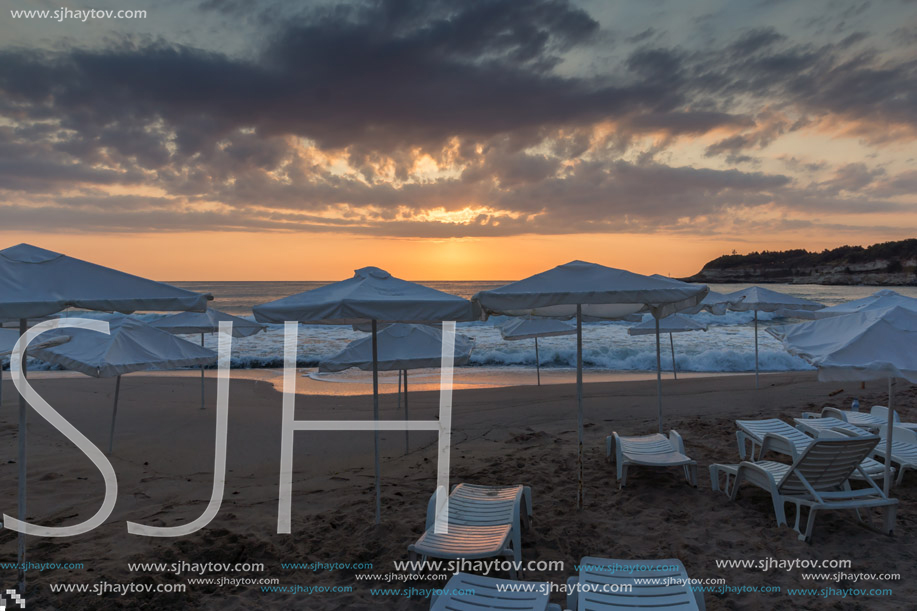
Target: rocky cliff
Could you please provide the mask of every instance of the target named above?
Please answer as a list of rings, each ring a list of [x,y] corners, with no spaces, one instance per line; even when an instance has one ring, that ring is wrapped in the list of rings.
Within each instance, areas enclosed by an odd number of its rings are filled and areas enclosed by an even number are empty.
[[[707,263],[700,272],[684,280],[695,282],[717,283],[785,283],[848,285],[881,285],[890,286],[917,285],[917,238],[895,242],[888,242],[867,247],[857,246],[846,246],[817,253],[801,250],[725,255]]]

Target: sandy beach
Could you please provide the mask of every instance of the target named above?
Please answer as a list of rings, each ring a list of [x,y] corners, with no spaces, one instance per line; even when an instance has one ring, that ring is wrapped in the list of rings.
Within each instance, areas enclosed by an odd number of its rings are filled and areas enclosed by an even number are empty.
[[[383,433],[383,525],[373,526],[372,433],[298,433],[296,437],[292,535],[276,535],[281,395],[269,381],[233,380],[231,388],[227,486],[222,507],[212,524],[193,535],[174,539],[150,539],[127,534],[125,521],[172,526],[197,518],[209,499],[213,465],[215,379],[208,378],[209,409],[198,409],[199,381],[190,377],[135,374],[123,378],[113,461],[120,482],[117,506],[107,523],[90,534],[64,539],[28,538],[28,561],[35,563],[83,563],[83,569],[29,571],[29,608],[141,609],[182,608],[205,609],[428,609],[429,601],[420,596],[372,595],[371,588],[436,588],[444,581],[431,579],[386,584],[383,580],[423,530],[426,504],[435,482],[435,434],[411,433],[411,452],[405,455],[403,432]],[[711,490],[706,466],[714,462],[736,462],[735,418],[791,417],[826,404],[845,406],[857,395],[865,406],[885,402],[885,384],[820,383],[809,373],[764,375],[762,389],[754,391],[750,375],[664,381],[666,424],[684,435],[688,453],[699,462],[699,488],[688,487],[681,474],[634,469],[627,489],[616,489],[613,466],[604,460],[604,437],[615,430],[625,434],[651,433],[655,427],[655,385],[650,380],[586,384],[586,508],[575,510],[575,385],[559,385],[456,390],[451,481],[487,484],[525,483],[534,489],[534,528],[523,537],[523,560],[561,560],[564,571],[527,571],[525,579],[564,582],[583,555],[613,558],[680,558],[693,579],[723,578],[728,586],[781,586],[782,593],[707,593],[707,609],[899,609],[917,594],[907,575],[916,558],[912,528],[917,497],[911,476],[892,494],[901,500],[895,536],[890,538],[858,525],[852,512],[821,515],[812,545],[800,542],[790,528],[776,526],[768,495],[749,486],[735,503]],[[33,412],[29,428],[29,519],[57,526],[82,521],[95,512],[103,495],[102,477],[83,454]],[[108,436],[113,381],[51,376],[34,380],[35,388],[73,424],[102,448]],[[851,573],[901,573],[901,581],[852,584],[802,580],[800,571],[717,568],[715,560],[764,559],[852,559]],[[136,563],[264,563],[261,571],[209,573],[205,577],[278,578],[278,585],[348,589],[342,592],[264,592],[260,585],[189,584],[192,575],[128,569]],[[0,419],[3,512],[15,514],[16,396],[7,377]],[[298,396],[298,419],[361,419],[372,413],[367,396]],[[58,593],[51,597],[50,585],[103,583],[188,584],[182,594]],[[892,597],[790,596],[787,588],[892,587]],[[435,418],[439,393],[426,391],[412,395],[411,418]],[[372,563],[372,570],[282,569],[281,563]],[[899,383],[899,411],[913,421],[914,388]],[[15,558],[15,533],[0,531],[0,554]],[[393,395],[382,398],[382,418],[400,418]],[[14,584],[15,571],[3,570],[3,584]],[[357,574],[380,575],[377,582],[357,578]]]

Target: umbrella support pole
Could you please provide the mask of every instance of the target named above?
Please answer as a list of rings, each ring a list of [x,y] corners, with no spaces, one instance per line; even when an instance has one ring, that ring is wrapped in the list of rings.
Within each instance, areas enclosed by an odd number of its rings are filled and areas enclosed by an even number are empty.
[[[759,360],[758,337],[758,311],[755,309],[754,314],[755,358],[755,388],[758,389],[759,387]]]
[[[373,392],[373,413],[374,421],[378,423],[379,419],[379,403],[378,368],[377,320],[373,318],[372,324]],[[376,494],[375,503],[375,524],[381,524],[381,486],[380,463],[380,454],[379,445],[380,441],[379,428],[374,428],[374,452],[375,490]]]
[[[27,411],[28,405],[23,395],[20,392],[19,401],[18,464],[19,470],[18,495],[18,519],[23,523],[26,519],[26,477],[27,473],[26,462]],[[19,564],[18,579],[19,594],[25,596],[26,582],[26,576],[24,566],[26,556],[25,533],[18,532],[17,555]],[[22,350],[20,357],[21,375],[27,379],[27,367],[26,354]],[[20,337],[26,334],[28,328],[27,319],[20,319],[19,331]]]
[[[577,304],[576,312],[577,326],[577,387],[578,421],[577,427],[578,433],[578,477],[577,508],[581,510],[584,506],[584,483],[583,446],[583,385],[582,342],[582,308],[581,304]]]
[[[674,342],[673,337],[673,333],[670,333],[670,344],[672,357],[673,367],[673,376],[676,381],[677,379],[677,369],[675,359]]]
[[[200,409],[205,409],[205,387],[204,389],[205,375],[204,367],[203,363],[200,367],[201,373],[201,404]],[[204,333],[201,333],[201,347],[204,347]]]
[[[108,455],[111,455],[113,448],[113,442],[115,427],[118,404],[121,379],[121,375],[118,375],[116,381],[113,406],[112,418],[110,432],[110,436],[108,448]]]
[[[541,385],[540,380],[540,363],[538,341],[538,337],[535,337],[535,349],[536,365],[537,381],[537,385],[539,386]]]
[[[408,370],[403,370],[404,380],[404,419],[406,423],[409,420],[408,403]],[[407,426],[405,429],[405,454],[409,453],[409,430]]]
[[[654,316],[656,331],[656,349],[657,371],[657,406],[658,428],[658,432],[662,434],[662,395],[661,372],[661,344],[659,319]]]

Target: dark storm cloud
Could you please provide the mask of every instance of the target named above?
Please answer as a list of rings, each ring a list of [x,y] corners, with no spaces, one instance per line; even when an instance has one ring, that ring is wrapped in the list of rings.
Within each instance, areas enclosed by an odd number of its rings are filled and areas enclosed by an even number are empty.
[[[51,52],[17,48],[0,49],[0,114],[10,126],[0,125],[0,190],[25,202],[2,208],[8,226],[54,215],[48,226],[146,230],[237,229],[348,231],[378,235],[495,235],[674,228],[681,220],[715,215],[730,207],[752,208],[777,204],[795,211],[843,210],[852,213],[898,209],[885,199],[912,179],[888,177],[861,164],[839,169],[837,178],[805,185],[785,175],[664,165],[656,159],[676,138],[724,132],[705,152],[709,158],[754,165],[756,153],[779,137],[823,118],[917,128],[917,61],[889,59],[869,49],[864,33],[855,33],[834,44],[801,43],[774,28],[753,28],[716,47],[687,49],[667,45],[655,28],[636,28],[615,63],[588,74],[562,65],[571,52],[587,53],[610,40],[591,16],[565,0],[376,1],[301,11],[278,4],[207,0],[198,6],[205,12],[264,23],[264,43],[245,57],[158,42],[125,40],[105,46]],[[110,198],[111,217],[102,218],[98,189],[114,184],[139,185],[165,194],[150,198]],[[417,220],[428,209],[461,210],[467,208],[487,210],[468,225]],[[408,183],[419,152],[458,172]],[[357,175],[332,170],[302,150],[313,143],[319,152],[345,160]],[[643,134],[662,135],[653,148],[621,161]],[[194,209],[206,201],[224,204],[220,211]],[[791,166],[796,173],[818,169],[809,161]]]

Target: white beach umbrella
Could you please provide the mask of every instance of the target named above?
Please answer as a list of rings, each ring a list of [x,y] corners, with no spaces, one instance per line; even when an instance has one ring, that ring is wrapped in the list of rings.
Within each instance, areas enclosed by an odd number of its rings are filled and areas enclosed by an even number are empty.
[[[217,356],[215,352],[174,336],[131,317],[117,316],[108,320],[110,333],[107,335],[86,329],[70,329],[47,332],[47,336],[52,338],[60,335],[69,336],[70,341],[56,346],[31,348],[28,353],[33,357],[68,370],[77,371],[86,375],[99,378],[116,377],[116,381],[108,450],[109,455],[112,450],[120,387],[121,376],[132,372],[158,370],[168,370],[215,363]]]
[[[788,310],[816,310],[824,308],[823,304],[756,286],[726,294],[725,297],[735,302],[728,309],[735,311],[754,311],[755,361],[755,388],[759,387],[758,313],[759,312],[774,312]]]
[[[664,333],[668,333],[670,337],[670,343],[673,365],[673,375],[677,380],[677,370],[675,362],[675,356],[673,334],[682,332],[703,331],[707,331],[707,325],[699,322],[680,314],[673,314],[658,321],[658,326],[653,319],[648,319],[641,323],[628,328],[628,334],[633,336]],[[657,366],[661,364],[657,362]]]
[[[534,338],[537,382],[540,387],[540,363],[538,337],[576,335],[576,326],[567,321],[542,318],[514,318],[500,325],[501,338],[506,341],[516,341]]]
[[[4,363],[12,352],[16,343],[20,337],[18,330],[0,328],[0,406],[2,406],[2,372]],[[69,337],[63,336],[52,339],[47,339],[43,338],[43,341],[34,343],[32,347],[58,345],[69,341]],[[32,351],[27,351],[30,356]]]
[[[21,244],[0,250],[0,319],[19,319],[20,335],[26,332],[29,320],[57,313],[65,309],[72,308],[129,313],[140,310],[173,311],[204,311],[208,300],[212,297],[111,269],[27,244]],[[18,464],[19,470],[19,501],[18,516],[21,521],[25,521],[26,505],[26,438],[27,402],[20,395]],[[25,559],[24,534],[19,533],[19,558],[20,567]],[[24,593],[25,585],[24,571],[20,570],[20,591]],[[22,375],[28,375],[23,361]]]
[[[697,306],[683,310],[679,313],[691,315],[706,311],[711,314],[720,316],[725,314],[728,309],[732,306],[743,301],[745,296],[731,297],[726,294],[710,291]]]
[[[355,271],[352,278],[253,307],[254,317],[258,322],[271,323],[297,322],[309,324],[371,324],[373,371],[373,412],[375,421],[379,419],[378,381],[378,348],[377,335],[379,323],[435,323],[445,321],[468,322],[475,318],[472,305],[468,300],[415,283],[396,278],[387,272],[376,267],[367,267]],[[376,498],[376,523],[381,523],[381,482],[379,452],[379,433],[377,428],[374,435]]]
[[[767,332],[782,342],[787,351],[802,358],[817,368],[819,381],[866,380],[889,379],[890,396],[888,410],[887,457],[891,456],[892,431],[894,424],[894,412],[891,380],[900,377],[917,384],[917,312],[899,306],[882,310],[871,310],[809,322],[768,328]],[[886,459],[885,490],[887,495],[890,481],[890,460]]]
[[[903,295],[892,290],[883,289],[869,296],[813,311],[795,310],[788,309],[777,312],[782,315],[811,320],[815,320],[871,310],[882,310],[898,306],[908,309],[917,311],[917,299]]]
[[[154,327],[173,334],[186,335],[193,335],[200,334],[201,346],[204,346],[204,334],[219,332],[219,322],[232,322],[232,337],[239,338],[249,337],[264,330],[265,326],[244,318],[231,315],[209,307],[205,312],[184,312],[161,318],[149,324]],[[204,369],[202,365],[201,370],[201,409],[205,408]]]
[[[440,368],[442,357],[442,330],[436,327],[426,325],[397,323],[388,325],[377,334],[378,357],[376,361],[378,371],[399,371],[399,398],[401,394],[401,382],[403,374],[404,392],[404,419],[408,421],[408,369]],[[320,362],[319,371],[326,372],[337,372],[352,368],[372,370],[373,366],[372,349],[372,337],[365,337],[351,342],[340,352]],[[465,335],[455,334],[454,366],[466,365],[470,358],[474,343],[473,339]],[[405,429],[405,453],[409,451],[409,431]]]
[[[693,285],[660,276],[647,276],[582,261],[574,261],[499,288],[477,293],[472,300],[481,306],[483,316],[498,314],[514,316],[545,317],[567,319],[576,315],[577,333],[578,468],[579,472],[578,507],[583,506],[583,418],[582,395],[582,321],[584,316],[606,320],[620,319],[635,313],[649,311],[658,320],[681,309],[696,306],[708,292],[706,285]],[[658,420],[660,433],[662,428],[661,373],[657,373]],[[657,365],[661,362],[660,343],[657,335]]]

